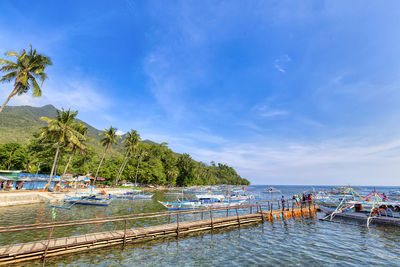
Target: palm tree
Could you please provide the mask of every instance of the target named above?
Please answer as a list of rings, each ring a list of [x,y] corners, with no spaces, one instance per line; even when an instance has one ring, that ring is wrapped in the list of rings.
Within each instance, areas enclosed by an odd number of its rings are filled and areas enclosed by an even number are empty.
[[[76,122],[75,118],[79,112],[69,110],[65,111],[63,108],[61,112],[56,109],[56,118],[52,119],[45,117],[41,117],[40,119],[48,123],[47,127],[43,128],[40,137],[43,140],[51,140],[55,142],[56,148],[56,152],[53,163],[49,179],[47,186],[50,186],[51,181],[54,173],[57,162],[58,157],[61,147],[71,143],[75,144],[77,146],[81,146],[81,140],[84,140],[85,137],[76,129],[82,128],[82,123]]]
[[[78,126],[77,124],[76,130],[81,134],[83,138],[80,140],[80,144],[74,143],[69,143],[68,146],[69,147],[71,148],[71,153],[69,157],[68,161],[64,169],[63,175],[61,177],[65,176],[66,172],[67,172],[68,168],[73,156],[77,153],[75,152],[80,152],[83,156],[86,152],[86,147],[85,142],[88,141],[86,137],[88,129],[84,124],[79,124]]]
[[[52,65],[50,58],[38,53],[30,45],[30,51],[28,52],[23,49],[19,54],[13,50],[6,53],[7,57],[16,57],[16,62],[4,59],[0,59],[0,65],[4,65],[0,69],[1,72],[7,72],[0,80],[0,82],[9,82],[14,79],[14,88],[4,103],[0,108],[0,113],[6,105],[14,96],[26,93],[32,88],[34,98],[42,95],[41,87],[47,78],[47,76],[44,71],[47,66]],[[41,80],[41,85],[39,85],[36,79]]]
[[[118,174],[116,179],[115,184],[118,184],[119,179],[122,174],[129,159],[131,158],[137,147],[138,143],[140,140],[141,139],[139,135],[136,130],[131,130],[127,135],[126,139],[121,142],[124,142],[125,144],[125,157],[122,163]]]
[[[105,148],[100,162],[96,172],[95,177],[94,183],[95,183],[99,171],[104,159],[106,152],[112,148],[112,145],[117,143],[117,138],[119,138],[121,137],[117,135],[117,129],[110,126],[110,128],[109,129],[105,129],[105,132],[100,134],[104,136],[103,139],[100,140],[101,145]]]
[[[146,151],[147,146],[146,144],[140,143],[139,142],[137,149],[137,153],[138,159],[136,172],[135,177],[135,186],[137,186],[137,179],[139,167],[141,161],[144,156],[145,158],[148,154],[147,149]]]

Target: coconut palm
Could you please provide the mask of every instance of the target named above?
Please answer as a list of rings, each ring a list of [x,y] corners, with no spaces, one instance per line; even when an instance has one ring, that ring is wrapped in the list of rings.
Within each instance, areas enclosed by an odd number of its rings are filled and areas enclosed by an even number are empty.
[[[86,152],[87,146],[86,148],[85,142],[88,141],[87,137],[86,137],[88,130],[87,126],[86,126],[83,124],[79,124],[78,126],[77,124],[76,130],[81,134],[83,138],[80,140],[80,144],[74,143],[70,143],[67,145],[71,150],[71,152],[67,163],[64,169],[63,175],[61,177],[65,176],[71,161],[76,152],[80,152],[83,156]]]
[[[104,136],[100,141],[101,145],[105,148],[100,162],[95,175],[95,180],[93,181],[96,181],[98,173],[105,157],[107,151],[111,149],[113,144],[115,144],[117,143],[117,139],[121,137],[116,133],[117,131],[117,129],[110,126],[110,128],[109,129],[105,129],[105,132],[100,134]]]
[[[135,186],[137,186],[137,180],[139,167],[140,163],[143,158],[144,157],[148,156],[148,151],[146,150],[147,146],[147,145],[143,143],[139,143],[137,149],[136,153],[138,158],[137,165],[137,167],[135,177]]]
[[[42,128],[42,132],[40,135],[41,140],[53,141],[56,147],[56,151],[49,179],[47,186],[51,186],[50,185],[55,169],[60,150],[61,147],[71,143],[77,146],[82,146],[81,141],[85,138],[78,130],[83,124],[75,121],[75,117],[77,116],[78,112],[69,110],[65,111],[63,108],[61,112],[57,110],[55,119],[51,119],[46,117],[41,117],[40,119],[48,123],[47,127]]]
[[[12,98],[17,95],[21,95],[28,92],[32,87],[33,96],[38,97],[42,95],[41,87],[47,78],[46,74],[44,71],[47,66],[52,65],[50,58],[38,53],[30,45],[30,50],[28,53],[24,48],[19,54],[13,50],[6,53],[7,57],[16,57],[16,62],[4,59],[0,59],[0,65],[2,65],[0,72],[4,72],[7,73],[1,77],[0,82],[9,82],[14,79],[14,88],[4,103],[0,108],[0,113],[11,99]],[[39,85],[36,79],[41,80],[41,85]]]
[[[115,184],[118,184],[119,179],[122,174],[129,159],[131,158],[135,151],[140,140],[141,139],[139,134],[135,130],[131,130],[128,134],[127,132],[126,140],[125,138],[122,142],[125,143],[125,157],[122,163],[118,174],[116,179]]]

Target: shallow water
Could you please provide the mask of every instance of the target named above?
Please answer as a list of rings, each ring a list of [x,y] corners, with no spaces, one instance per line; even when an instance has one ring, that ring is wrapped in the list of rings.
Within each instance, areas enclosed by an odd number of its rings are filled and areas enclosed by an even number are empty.
[[[164,239],[135,245],[129,245],[124,248],[117,246],[66,256],[46,259],[46,266],[73,266],[77,265],[88,266],[211,266],[219,265],[226,266],[323,266],[400,266],[400,248],[398,244],[400,240],[400,228],[374,226],[369,228],[361,225],[333,223],[318,220],[315,216],[311,217],[306,216],[302,218],[290,218],[279,221],[232,228],[177,238]],[[156,200],[140,200],[136,201],[115,201],[108,207],[80,207],[75,209],[62,211],[57,210],[56,220],[64,220],[118,215],[163,210]],[[51,220],[51,209],[47,208],[42,205],[32,205],[4,209],[0,211],[0,225],[41,222]],[[110,229],[116,225],[100,225],[90,229],[84,228],[57,230],[60,236],[70,233]],[[310,187],[296,187],[282,186],[278,188],[287,196],[310,189]],[[24,234],[12,235],[14,242],[19,242],[41,237]],[[132,226],[159,224],[162,220],[148,219],[136,223]],[[265,187],[253,186],[248,189],[259,194]],[[0,243],[9,242],[10,236],[0,235]],[[154,199],[163,199],[163,194],[156,195]],[[29,264],[38,266],[43,263],[37,261]],[[376,188],[382,192],[386,191],[390,188]],[[43,235],[48,235],[46,230]]]

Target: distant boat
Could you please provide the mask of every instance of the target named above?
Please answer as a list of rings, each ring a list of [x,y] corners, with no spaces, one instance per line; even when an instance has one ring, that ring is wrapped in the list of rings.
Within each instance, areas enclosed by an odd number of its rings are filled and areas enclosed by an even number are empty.
[[[265,189],[264,190],[264,191],[268,192],[272,192],[270,193],[275,192],[281,192],[281,191],[273,187],[269,187]]]

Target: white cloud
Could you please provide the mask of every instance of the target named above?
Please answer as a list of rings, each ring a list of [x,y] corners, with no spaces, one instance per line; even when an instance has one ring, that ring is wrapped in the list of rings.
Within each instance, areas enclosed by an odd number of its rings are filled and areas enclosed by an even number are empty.
[[[109,107],[110,103],[107,97],[103,95],[99,92],[99,87],[92,82],[88,80],[69,77],[67,79],[55,76],[53,76],[45,82],[42,88],[42,96],[36,98],[32,97],[31,92],[19,96],[15,96],[9,103],[9,105],[22,105],[41,106],[51,104],[59,108],[69,108],[81,111],[98,111]],[[1,101],[5,100],[7,96],[12,89],[12,83],[8,83],[0,85],[0,91]]]
[[[307,143],[273,140],[261,140],[251,143],[229,143],[214,149],[206,149],[188,145],[180,145],[179,149],[182,149],[191,154],[195,159],[207,162],[212,160],[233,166],[241,176],[248,178],[256,184],[348,184],[371,185],[394,185],[398,184],[400,169],[400,136],[387,142],[369,144],[369,141],[363,141],[359,139],[328,140],[317,142]]]
[[[283,73],[285,73],[288,66],[289,62],[291,62],[291,58],[287,55],[283,55],[274,61],[274,65],[277,70]]]
[[[117,130],[116,133],[116,134],[121,136],[125,134],[127,132],[125,132],[121,130]]]

